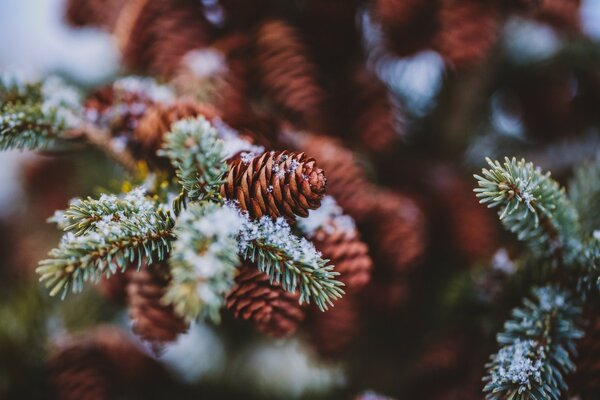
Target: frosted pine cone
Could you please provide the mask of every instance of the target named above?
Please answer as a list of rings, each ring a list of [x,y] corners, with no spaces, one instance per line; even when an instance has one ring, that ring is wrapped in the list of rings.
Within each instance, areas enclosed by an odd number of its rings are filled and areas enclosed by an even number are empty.
[[[484,59],[492,45],[496,42],[500,19],[500,13],[495,2],[484,2],[477,0],[443,0],[441,4],[439,14],[440,27],[435,40],[438,49],[449,65],[459,69],[471,67]]]
[[[277,284],[270,283],[268,275],[259,271],[254,265],[244,265],[240,269],[233,288],[227,298],[227,308],[231,310],[236,318],[242,318],[246,320],[251,320],[255,323],[259,330],[273,337],[282,337],[293,333],[304,318],[304,314],[298,302],[299,295],[286,292]]]
[[[181,119],[196,117],[202,115],[209,119],[216,117],[218,112],[210,106],[183,100],[168,105],[156,104],[149,108],[140,120],[133,134],[134,141],[136,149],[144,159],[156,160],[158,157],[155,153],[162,147],[164,135],[171,129],[171,125]]]
[[[307,157],[304,153],[282,152],[270,151],[249,160],[242,158],[231,160],[225,182],[221,187],[221,195],[230,200],[238,200],[240,209],[248,211],[249,215],[254,218],[259,218],[265,215],[275,218],[282,216],[293,221],[297,216],[306,217],[309,209],[317,209],[325,193],[326,180],[322,169],[318,168],[314,159]]]
[[[185,332],[187,328],[185,322],[175,314],[172,307],[164,305],[161,300],[164,294],[166,286],[170,278],[166,266],[159,264],[154,264],[149,266],[144,266],[141,270],[131,272],[127,288],[129,315],[132,321],[134,332],[142,338],[156,346],[157,351],[163,343],[174,341],[180,333]]]
[[[284,141],[289,142],[290,145],[316,157],[323,168],[327,173],[327,192],[334,197],[343,210],[354,218],[358,222],[362,222],[372,208],[375,189],[368,180],[361,166],[351,150],[345,148],[340,141],[324,136],[312,134],[289,132],[284,132]]]
[[[372,261],[368,253],[368,248],[366,244],[361,241],[358,231],[355,227],[346,227],[333,224],[319,229],[315,234],[312,239],[315,246],[323,255],[323,257],[330,260],[331,264],[335,266],[335,270],[340,273],[339,279],[346,285],[346,291],[358,291],[367,284],[370,279],[372,265]]]
[[[317,70],[314,64],[310,61],[308,49],[301,41],[299,32],[292,26],[282,20],[272,20],[262,24],[256,35],[256,60],[258,77],[268,94],[275,104],[286,112],[290,118],[304,126],[314,127],[324,120],[322,113],[324,98],[324,93],[318,83]]]
[[[338,357],[344,353],[358,336],[359,330],[359,317],[357,297],[351,294],[347,294],[336,302],[335,306],[326,312],[323,312],[317,309],[311,309],[308,325],[311,342],[319,354],[325,357]]]

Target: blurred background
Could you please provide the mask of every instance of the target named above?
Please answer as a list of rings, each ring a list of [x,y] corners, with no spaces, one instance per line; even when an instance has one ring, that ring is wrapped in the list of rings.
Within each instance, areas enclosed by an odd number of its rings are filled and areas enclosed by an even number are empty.
[[[102,156],[91,151],[39,154],[12,151],[0,153],[0,398],[47,398],[45,359],[51,345],[67,334],[103,324],[119,325],[129,340],[156,364],[157,381],[140,383],[149,387],[142,398],[345,398],[371,390],[401,399],[476,399],[486,358],[494,344],[494,333],[518,296],[512,297],[498,289],[512,272],[513,243],[499,232],[494,214],[481,209],[470,191],[474,183],[470,176],[481,168],[485,157],[523,156],[565,181],[578,161],[597,155],[600,143],[600,0],[583,0],[575,6],[533,18],[526,14],[514,13],[502,20],[498,39],[481,64],[463,69],[449,62],[443,47],[425,45],[407,49],[404,42],[383,46],[390,28],[371,16],[368,5],[361,3],[355,16],[367,66],[387,88],[401,111],[395,115],[400,144],[382,156],[360,140],[351,142],[371,180],[412,198],[426,217],[425,237],[416,271],[400,282],[383,275],[375,277],[357,323],[361,332],[353,344],[334,357],[321,355],[307,335],[272,341],[229,319],[218,327],[198,323],[158,355],[131,333],[126,311],[101,290],[90,289],[62,301],[48,297],[38,285],[34,268],[60,236],[45,220],[57,209],[64,208],[71,197],[97,194],[116,185],[121,173]],[[71,26],[65,23],[65,3],[61,0],[1,0],[0,9],[0,70],[10,70],[31,78],[55,74],[85,89],[99,87],[125,72],[113,36],[100,28]],[[197,1],[210,9],[219,1]]]

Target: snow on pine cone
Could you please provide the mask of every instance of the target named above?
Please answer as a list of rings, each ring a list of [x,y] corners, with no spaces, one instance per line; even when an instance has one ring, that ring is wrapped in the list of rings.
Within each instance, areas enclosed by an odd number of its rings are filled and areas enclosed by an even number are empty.
[[[253,158],[243,157],[236,158],[230,161],[224,184],[221,187],[221,195],[230,200],[236,200],[241,209],[247,211],[251,218],[259,218],[266,215],[275,218],[282,216],[289,220],[295,220],[296,216],[307,217],[309,209],[317,209],[320,205],[326,189],[326,179],[322,169],[318,168],[315,159],[307,157],[304,153],[297,153],[285,151],[269,151]]]
[[[172,306],[164,305],[162,301],[166,286],[170,278],[165,265],[161,264],[155,264],[148,266],[144,266],[138,271],[131,271],[127,288],[129,317],[132,321],[134,332],[144,340],[150,342],[158,351],[163,343],[174,341],[180,333],[186,332],[187,327],[183,319],[175,314]]]
[[[279,284],[271,283],[268,275],[258,270],[255,266],[247,264],[239,268],[239,273],[235,280],[235,284],[227,298],[227,308],[231,310],[236,318],[242,318],[246,320],[252,320],[260,331],[274,337],[283,337],[293,333],[304,318],[304,313],[298,301],[300,295],[284,291]]]

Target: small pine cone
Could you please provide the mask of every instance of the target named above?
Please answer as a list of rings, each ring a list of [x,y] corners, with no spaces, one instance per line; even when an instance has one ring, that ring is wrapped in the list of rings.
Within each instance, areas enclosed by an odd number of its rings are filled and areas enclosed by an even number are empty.
[[[359,223],[364,220],[372,208],[374,188],[368,180],[364,171],[352,151],[344,147],[340,141],[321,135],[299,133],[287,131],[283,140],[287,142],[292,146],[316,157],[321,165],[327,173],[327,192],[334,197],[343,210],[355,219]]]
[[[582,400],[595,399],[600,391],[600,318],[596,315],[592,317],[591,322],[585,331],[585,335],[577,345],[576,371],[570,379],[569,388],[569,393],[573,395],[578,395]]]
[[[283,290],[279,284],[271,283],[267,274],[260,272],[254,265],[244,265],[239,269],[239,273],[235,280],[235,284],[227,298],[227,308],[231,310],[236,318],[251,319],[260,331],[276,338],[283,337],[291,334],[297,329],[298,325],[304,318],[304,313],[298,301],[299,294],[293,294]]]
[[[315,308],[311,308],[307,324],[311,342],[318,353],[322,356],[328,358],[335,358],[340,356],[350,348],[359,333],[359,303],[357,297],[347,293],[344,297],[335,302],[335,306],[325,312],[323,312]]]
[[[557,28],[569,31],[575,32],[579,31],[581,26],[580,13],[581,0],[545,0],[540,1],[540,5],[535,14],[536,18]]]
[[[272,20],[263,23],[258,30],[255,43],[257,72],[258,78],[269,96],[275,104],[288,114],[289,118],[304,127],[316,128],[325,120],[323,115],[324,93],[318,82],[317,75],[317,69],[310,59],[308,50],[300,38],[300,33],[292,26],[282,20]]]
[[[175,314],[172,306],[166,306],[161,301],[170,278],[165,265],[161,264],[155,264],[148,266],[144,266],[140,271],[131,271],[127,288],[129,316],[132,321],[134,332],[144,340],[149,341],[158,351],[163,343],[174,341],[180,333],[186,332],[187,327],[183,319]]]
[[[500,12],[495,2],[483,2],[479,0],[444,0],[441,4],[439,15],[440,26],[435,41],[438,50],[450,66],[457,69],[463,69],[471,67],[481,62],[497,39],[500,19]]]
[[[200,3],[186,0],[136,0],[145,3],[139,10],[134,6],[124,8],[123,13],[130,12],[134,15],[130,17],[122,13],[117,22],[114,33],[120,46],[124,64],[129,68],[136,71],[145,71],[151,74],[163,77],[172,77],[177,70],[183,57],[191,50],[205,47],[212,39],[214,33],[204,14]]]
[[[156,104],[148,109],[139,122],[133,134],[134,141],[132,145],[136,154],[142,158],[157,162],[159,157],[155,154],[162,147],[164,135],[171,129],[171,125],[181,119],[196,117],[202,115],[209,119],[211,119],[217,116],[217,111],[210,106],[190,101],[182,100],[168,105],[160,104]]]
[[[116,304],[123,305],[126,303],[127,291],[127,287],[129,279],[129,274],[118,271],[109,278],[103,276],[98,285],[97,288],[103,297]]]
[[[266,215],[276,218],[282,216],[290,220],[294,220],[296,216],[304,217],[308,216],[308,210],[318,208],[325,193],[326,185],[326,180],[322,169],[318,168],[314,159],[308,157],[303,153],[296,153],[284,151],[280,152],[267,152],[248,161],[239,157],[230,161],[226,181],[221,187],[221,196],[231,200],[238,200],[240,209],[248,211],[249,215],[254,218],[259,218]]]
[[[152,394],[156,394],[156,389],[163,387],[168,383],[168,374],[161,365],[144,353],[128,339],[124,333],[113,327],[98,327],[82,334],[65,338],[59,342],[48,359],[48,367],[51,386],[58,400],[108,400],[118,398],[149,398]]]
[[[340,273],[339,278],[345,285],[345,292],[351,291],[355,292],[361,289],[369,282],[372,268],[372,261],[368,253],[368,248],[366,244],[361,241],[357,228],[340,227],[332,224],[318,230],[312,238],[315,247],[322,253],[324,258],[329,259],[331,264],[335,266],[335,270]]]
[[[394,274],[404,275],[413,269],[425,251],[426,243],[426,227],[424,214],[420,207],[411,199],[399,193],[381,190],[377,193],[374,199],[374,207],[365,227],[369,234],[369,244],[372,255],[392,268]]]
[[[95,26],[104,29],[108,31],[112,31],[120,13],[122,8],[129,0],[68,0],[66,4],[65,13],[66,21],[73,26],[77,27],[90,26]]]
[[[352,100],[349,114],[354,120],[351,126],[354,135],[364,147],[372,151],[381,152],[391,147],[400,137],[399,131],[401,119],[398,108],[384,84],[374,75],[365,69],[360,69],[354,78],[352,88]]]
[[[364,298],[366,303],[370,306],[370,309],[378,313],[382,313],[388,315],[396,314],[407,302],[410,292],[410,287],[405,277],[392,276],[389,272],[389,266],[385,264],[381,264],[375,270],[370,282],[361,294]]]

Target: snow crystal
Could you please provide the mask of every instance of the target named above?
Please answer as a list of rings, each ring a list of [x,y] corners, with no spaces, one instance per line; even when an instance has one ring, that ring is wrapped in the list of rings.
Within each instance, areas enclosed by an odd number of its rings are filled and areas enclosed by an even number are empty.
[[[155,79],[135,76],[130,76],[119,79],[113,83],[114,90],[142,94],[157,102],[168,103],[172,102],[175,97],[171,89],[167,86],[158,84]]]
[[[566,303],[566,298],[565,294],[560,292],[554,288],[550,286],[546,286],[536,290],[536,296],[537,296],[540,309],[544,311],[550,311],[556,308],[563,308]]]
[[[492,382],[497,385],[509,384],[528,385],[534,382],[541,382],[542,372],[546,355],[544,349],[532,340],[523,340],[517,339],[513,344],[503,347],[494,357],[495,368],[492,374]]]
[[[336,202],[332,196],[326,196],[321,200],[321,205],[318,209],[309,211],[309,216],[305,218],[298,218],[298,226],[308,238],[312,238],[318,230],[322,229],[328,233],[332,233],[335,229],[340,229],[346,232],[354,232],[356,228],[354,221],[350,216],[343,214],[343,210]]]
[[[504,248],[500,248],[494,255],[491,262],[492,266],[494,270],[500,271],[505,274],[510,275],[516,271],[516,267],[510,258],[508,251]]]

